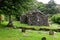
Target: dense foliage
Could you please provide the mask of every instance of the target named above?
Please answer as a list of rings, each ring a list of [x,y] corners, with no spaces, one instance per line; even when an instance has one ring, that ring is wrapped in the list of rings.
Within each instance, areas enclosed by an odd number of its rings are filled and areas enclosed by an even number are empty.
[[[60,14],[56,14],[52,16],[51,20],[55,23],[56,23],[60,24]]]
[[[0,2],[0,13],[2,14],[8,15],[9,19],[9,23],[8,24],[9,26],[12,25],[12,20],[11,15],[17,15],[17,16],[22,14],[23,13],[28,13],[26,12],[32,9],[35,9],[36,7],[36,0],[3,0],[1,1]],[[34,6],[35,6],[35,7],[34,8]],[[4,13],[2,13],[2,12],[3,12]]]
[[[54,0],[51,0],[47,3],[49,4],[45,4],[41,2],[38,3],[38,7],[37,8],[45,14],[55,14],[59,12],[59,8],[58,10],[57,5]]]
[[[20,15],[18,14],[24,13],[29,10],[34,8],[35,4],[36,4],[36,0],[3,0],[3,2],[1,2],[0,6],[1,4],[0,9],[1,10],[5,13],[4,14],[10,15],[8,14],[15,14]]]
[[[41,2],[37,2],[36,0],[1,0],[0,3],[0,14],[4,14],[8,16],[10,18],[8,18],[11,24],[12,20],[11,15],[17,16],[15,17],[19,20],[21,18],[18,18],[22,15],[20,14],[24,14],[31,10],[33,10],[36,9],[34,10],[38,9],[44,13],[45,14],[54,14],[59,12],[59,11],[56,6],[58,5],[53,1],[55,0],[51,0],[47,3],[49,4],[45,4]]]

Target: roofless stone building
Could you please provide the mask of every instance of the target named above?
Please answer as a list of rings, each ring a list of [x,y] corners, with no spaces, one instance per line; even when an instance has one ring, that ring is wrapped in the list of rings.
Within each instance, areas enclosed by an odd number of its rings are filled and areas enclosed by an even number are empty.
[[[20,18],[21,23],[26,23],[30,25],[35,25],[39,26],[43,25],[48,26],[49,25],[48,20],[48,16],[39,11],[35,10],[34,10],[32,11],[31,11],[27,14],[22,15]]]

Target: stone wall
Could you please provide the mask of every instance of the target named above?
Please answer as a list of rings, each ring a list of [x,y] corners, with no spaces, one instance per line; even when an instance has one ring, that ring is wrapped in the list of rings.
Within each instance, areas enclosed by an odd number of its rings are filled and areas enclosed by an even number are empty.
[[[43,25],[48,26],[49,25],[48,22],[48,17],[44,14],[40,12],[35,10],[36,11],[32,11],[25,15],[22,15],[21,18],[21,22],[24,23],[26,22],[27,24],[32,25],[37,25],[38,26]]]

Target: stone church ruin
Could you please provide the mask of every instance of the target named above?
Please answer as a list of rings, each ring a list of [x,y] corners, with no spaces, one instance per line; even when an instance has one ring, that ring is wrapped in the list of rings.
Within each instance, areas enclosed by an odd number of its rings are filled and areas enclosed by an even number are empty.
[[[29,13],[25,14],[24,14],[20,17],[20,21],[21,23],[25,23],[30,25],[34,25],[41,26],[41,25],[48,26],[49,25],[48,20],[48,16],[39,11],[35,10],[31,11]]]

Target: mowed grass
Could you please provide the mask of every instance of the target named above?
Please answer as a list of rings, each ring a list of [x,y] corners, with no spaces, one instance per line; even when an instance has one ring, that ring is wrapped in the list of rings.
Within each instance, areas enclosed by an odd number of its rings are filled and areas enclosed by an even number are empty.
[[[0,40],[41,40],[42,37],[46,37],[47,38],[47,40],[60,40],[60,33],[59,32],[55,32],[55,34],[54,35],[49,35],[48,32],[45,31],[33,31],[33,30],[26,30],[26,33],[23,33],[21,32],[21,29],[13,29],[13,28],[7,28],[7,27],[5,27],[8,24],[8,22],[6,22],[6,21],[2,22],[2,24],[0,25]],[[27,24],[22,24],[19,22],[18,21],[15,21],[13,23],[15,27],[27,27],[27,28],[33,27],[38,29],[41,28],[41,27],[44,28],[45,27],[45,28],[51,28],[51,29],[57,28],[57,26],[60,26],[57,24],[55,25],[55,24],[52,24],[51,27],[46,27],[46,26],[31,26]],[[54,26],[53,26],[54,25]]]
[[[33,28],[37,29],[42,28],[54,29],[60,29],[59,25],[60,26],[59,24],[53,24],[49,26],[33,26],[26,24],[20,23],[20,21],[15,21],[13,23],[15,28],[16,27],[22,27],[29,28]],[[1,25],[5,25],[5,27],[8,23],[9,22],[5,21],[1,23],[3,24]]]
[[[42,37],[46,37],[47,40],[60,40],[60,33],[56,33],[53,35],[49,35],[48,32],[47,33],[43,33],[47,31],[40,31],[27,30],[26,33],[22,33],[20,29],[17,29],[7,28],[5,29],[0,29],[0,40],[41,40]],[[25,34],[25,35],[24,36],[24,34]],[[27,35],[29,36],[26,36]]]

